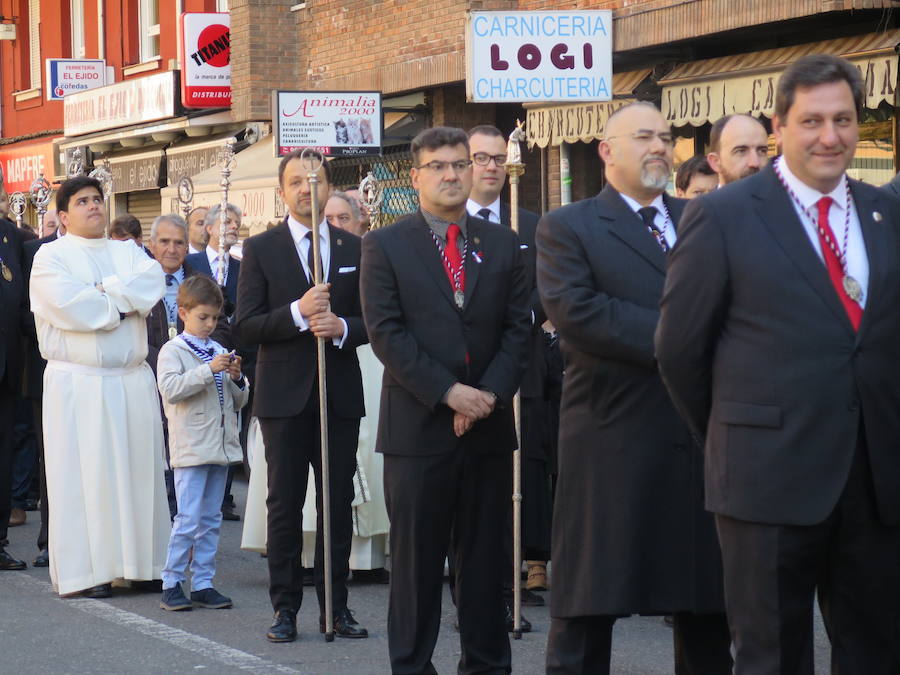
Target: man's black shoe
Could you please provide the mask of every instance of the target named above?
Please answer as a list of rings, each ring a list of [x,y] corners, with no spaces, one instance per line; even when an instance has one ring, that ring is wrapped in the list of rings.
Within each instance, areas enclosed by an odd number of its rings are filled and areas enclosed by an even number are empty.
[[[81,595],[86,598],[99,599],[109,598],[112,596],[111,583],[101,584],[82,591]]]
[[[505,616],[508,633],[514,631],[514,620],[512,603],[508,601],[505,604]],[[526,633],[532,631],[532,625],[520,612],[520,628],[521,632]]]
[[[543,606],[545,605],[545,601],[543,597],[532,591],[523,588],[521,592],[521,604],[528,607]]]
[[[22,570],[26,569],[26,563],[13,557],[1,547],[0,549],[0,570],[11,571]]]
[[[287,609],[283,609],[276,612],[275,619],[266,636],[269,641],[278,643],[283,642],[290,642],[296,640],[297,636],[296,621],[296,610]]]
[[[365,584],[389,584],[390,580],[390,575],[388,571],[383,568],[369,570],[354,570],[352,573],[352,579],[354,583]]]
[[[302,578],[302,585],[305,587],[311,587],[315,585],[314,574],[313,568],[306,568],[301,568]]]
[[[48,549],[43,549],[33,561],[33,567],[49,567],[49,554]]]
[[[334,623],[334,632],[337,636],[347,638],[368,638],[368,631],[359,625],[348,608],[344,607],[336,612]],[[325,634],[326,628],[324,618],[320,616],[320,632]]]
[[[234,504],[227,504],[222,506],[222,510],[223,520],[230,521],[240,521],[240,515],[236,512],[236,508]]]
[[[39,510],[39,504],[37,499],[29,498],[25,500],[24,510],[27,512],[33,512]]]

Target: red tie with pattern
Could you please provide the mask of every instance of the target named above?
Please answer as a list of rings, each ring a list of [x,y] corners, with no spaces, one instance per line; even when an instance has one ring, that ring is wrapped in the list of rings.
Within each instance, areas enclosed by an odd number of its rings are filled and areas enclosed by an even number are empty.
[[[829,210],[833,200],[827,196],[822,198],[817,202],[818,212],[818,226],[817,231],[829,276],[855,331],[859,329],[863,311],[860,305],[850,297],[844,287],[844,279],[845,275],[843,267],[836,250],[837,242],[828,220]]]
[[[461,256],[458,246],[458,238],[461,232],[459,226],[454,223],[449,225],[447,232],[447,242],[444,251],[448,263],[445,267],[452,290],[464,292],[465,288],[465,272],[462,266]]]

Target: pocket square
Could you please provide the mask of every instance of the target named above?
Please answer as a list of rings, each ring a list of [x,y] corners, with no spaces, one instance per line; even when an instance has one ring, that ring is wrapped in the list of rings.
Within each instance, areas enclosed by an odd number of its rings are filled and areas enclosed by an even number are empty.
[[[530,247],[526,244],[520,244],[520,249],[522,250],[526,250]]]
[[[344,267],[340,267],[338,271],[340,274],[353,272],[357,270],[357,266],[346,266]]]

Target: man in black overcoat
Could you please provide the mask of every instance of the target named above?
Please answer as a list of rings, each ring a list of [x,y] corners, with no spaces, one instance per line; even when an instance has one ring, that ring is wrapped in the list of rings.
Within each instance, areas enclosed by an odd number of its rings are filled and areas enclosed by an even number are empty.
[[[444,561],[449,549],[455,551],[455,588],[461,644],[460,673],[509,673],[511,660],[502,600],[503,538],[511,487],[511,453],[517,444],[511,403],[525,368],[530,331],[529,292],[518,238],[507,228],[466,214],[465,204],[473,181],[467,135],[460,129],[440,127],[424,130],[411,142],[415,166],[410,173],[422,210],[385,228],[372,230],[363,239],[361,290],[364,317],[374,353],[385,364],[376,450],[384,454],[384,485],[391,526],[391,580],[388,631],[392,673],[436,673],[431,658],[439,632]]]
[[[621,108],[609,120],[599,150],[609,184],[596,196],[553,211],[542,218],[537,233],[539,289],[544,308],[559,333],[566,364],[560,419],[559,470],[553,525],[552,553],[554,578],[547,657],[547,673],[608,673],[613,622],[620,615],[674,615],[675,673],[730,673],[729,635],[724,610],[720,556],[711,515],[702,508],[702,454],[668,396],[656,366],[653,343],[666,267],[666,252],[676,243],[678,220],[685,202],[664,194],[671,168],[673,139],[668,123],[652,104],[641,102]]]

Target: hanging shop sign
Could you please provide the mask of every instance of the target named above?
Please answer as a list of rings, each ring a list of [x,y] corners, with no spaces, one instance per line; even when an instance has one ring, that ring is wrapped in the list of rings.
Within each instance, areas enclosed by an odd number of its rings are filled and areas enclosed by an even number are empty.
[[[188,108],[230,107],[231,101],[230,26],[230,14],[224,13],[182,13],[180,24],[180,48],[182,56],[183,72],[181,87],[182,104]]]
[[[308,147],[315,148],[327,156],[361,156],[381,154],[383,122],[381,92],[336,91],[290,91],[278,90],[273,93],[273,119],[277,120],[276,131],[276,154],[282,156],[294,150]]]
[[[106,65],[104,59],[46,59],[47,100],[61,100],[68,95],[106,86]]]

